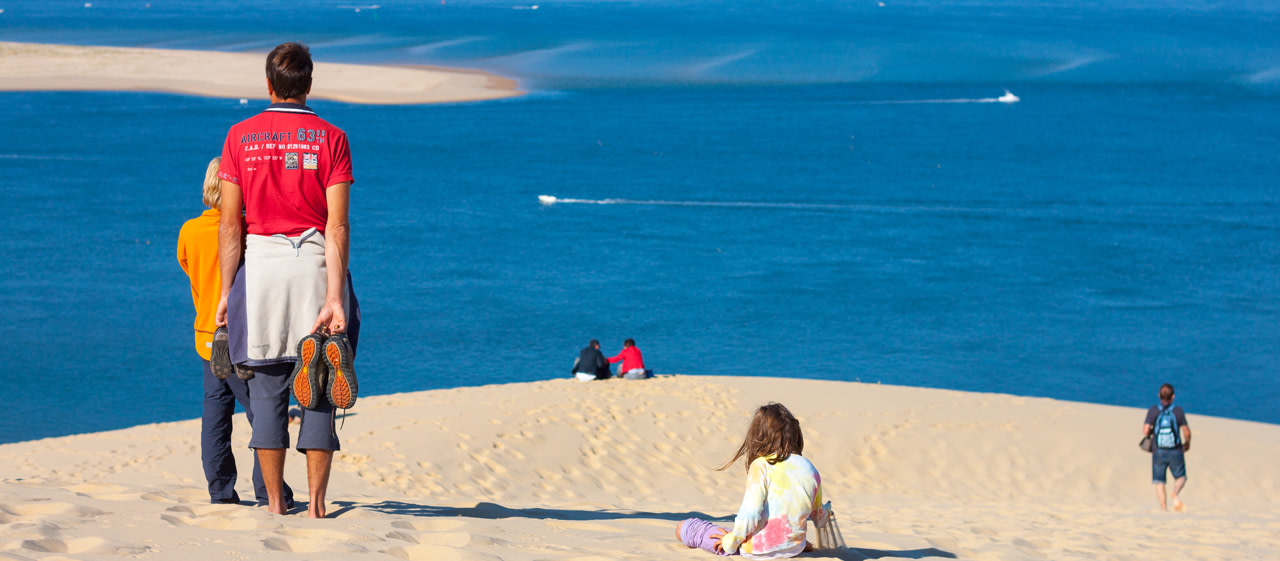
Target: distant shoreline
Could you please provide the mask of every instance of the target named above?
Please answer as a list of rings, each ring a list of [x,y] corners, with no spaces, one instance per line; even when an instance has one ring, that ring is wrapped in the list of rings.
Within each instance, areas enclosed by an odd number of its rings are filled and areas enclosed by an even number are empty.
[[[224,98],[266,99],[264,54],[160,49],[0,42],[0,91],[143,91],[175,93]],[[524,95],[514,80],[483,71],[425,66],[380,66],[315,62],[312,98],[362,104],[424,104],[492,100]]]

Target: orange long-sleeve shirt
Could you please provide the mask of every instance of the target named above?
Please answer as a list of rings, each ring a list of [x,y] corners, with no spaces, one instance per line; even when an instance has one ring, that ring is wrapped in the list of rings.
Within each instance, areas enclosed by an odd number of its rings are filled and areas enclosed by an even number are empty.
[[[217,209],[208,209],[199,216],[184,223],[179,234],[177,249],[177,257],[180,265],[189,278],[196,315],[194,326],[195,336],[194,340],[197,353],[205,360],[210,360],[217,305],[221,296],[221,284],[218,253],[218,231],[221,212]]]

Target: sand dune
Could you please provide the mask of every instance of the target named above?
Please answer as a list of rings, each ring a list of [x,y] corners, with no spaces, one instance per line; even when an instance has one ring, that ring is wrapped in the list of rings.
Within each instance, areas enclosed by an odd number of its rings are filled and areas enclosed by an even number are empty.
[[[198,448],[198,419],[0,446],[0,559],[278,559],[305,552],[308,559],[510,560],[711,559],[710,554],[681,547],[672,537],[675,522],[691,515],[721,517],[727,524],[741,497],[744,470],[712,471],[736,448],[754,406],[774,399],[788,405],[804,425],[808,456],[820,468],[849,549],[805,555],[817,559],[1280,559],[1279,426],[1190,415],[1196,443],[1189,455],[1188,514],[1158,513],[1149,479],[1149,458],[1135,446],[1142,410],[1031,398],[837,382],[727,377],[669,376],[641,382],[613,380],[586,384],[563,380],[367,397],[346,417],[330,490],[332,520],[309,520],[302,505],[283,518],[249,506],[207,504]],[[302,457],[291,454],[285,477],[298,489],[305,489]],[[248,427],[240,416],[235,434],[240,446],[247,442]],[[248,450],[237,449],[242,474],[250,469]],[[244,475],[238,489],[246,499],[253,493]]]
[[[79,90],[128,90],[170,92],[213,97],[267,99],[264,68],[265,53],[236,53],[113,47],[96,47],[0,42],[0,91]],[[312,98],[371,104],[415,104],[499,99],[521,94],[514,81],[484,72],[446,68],[372,66],[315,62]]]

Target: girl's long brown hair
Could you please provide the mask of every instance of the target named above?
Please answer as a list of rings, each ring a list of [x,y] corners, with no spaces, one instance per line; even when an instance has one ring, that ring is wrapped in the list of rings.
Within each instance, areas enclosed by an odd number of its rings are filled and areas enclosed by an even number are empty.
[[[746,470],[750,471],[750,464],[758,457],[772,457],[768,460],[771,465],[785,460],[792,454],[802,454],[804,446],[803,437],[799,423],[787,408],[781,404],[772,402],[757,409],[748,428],[746,436],[740,447],[730,460],[716,469],[722,471],[733,465],[740,458],[746,457]]]

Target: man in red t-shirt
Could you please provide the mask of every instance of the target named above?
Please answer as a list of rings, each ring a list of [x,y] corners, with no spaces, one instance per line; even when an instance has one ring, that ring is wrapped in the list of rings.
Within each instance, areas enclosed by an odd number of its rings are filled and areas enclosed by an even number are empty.
[[[307,46],[290,42],[276,47],[266,58],[267,88],[272,103],[265,111],[231,127],[225,142],[219,171],[222,195],[219,241],[222,287],[215,323],[228,326],[232,362],[255,373],[249,384],[254,420],[250,447],[256,449],[267,490],[269,511],[284,515],[283,470],[288,442],[289,379],[301,352],[300,339],[325,327],[335,335],[350,331],[352,348],[360,316],[349,286],[349,191],[353,178],[345,132],[318,117],[305,103],[311,87],[312,62]],[[325,497],[334,451],[339,449],[332,408],[323,404],[304,412],[296,449],[306,454],[310,496],[309,515],[314,518],[325,517]]]

